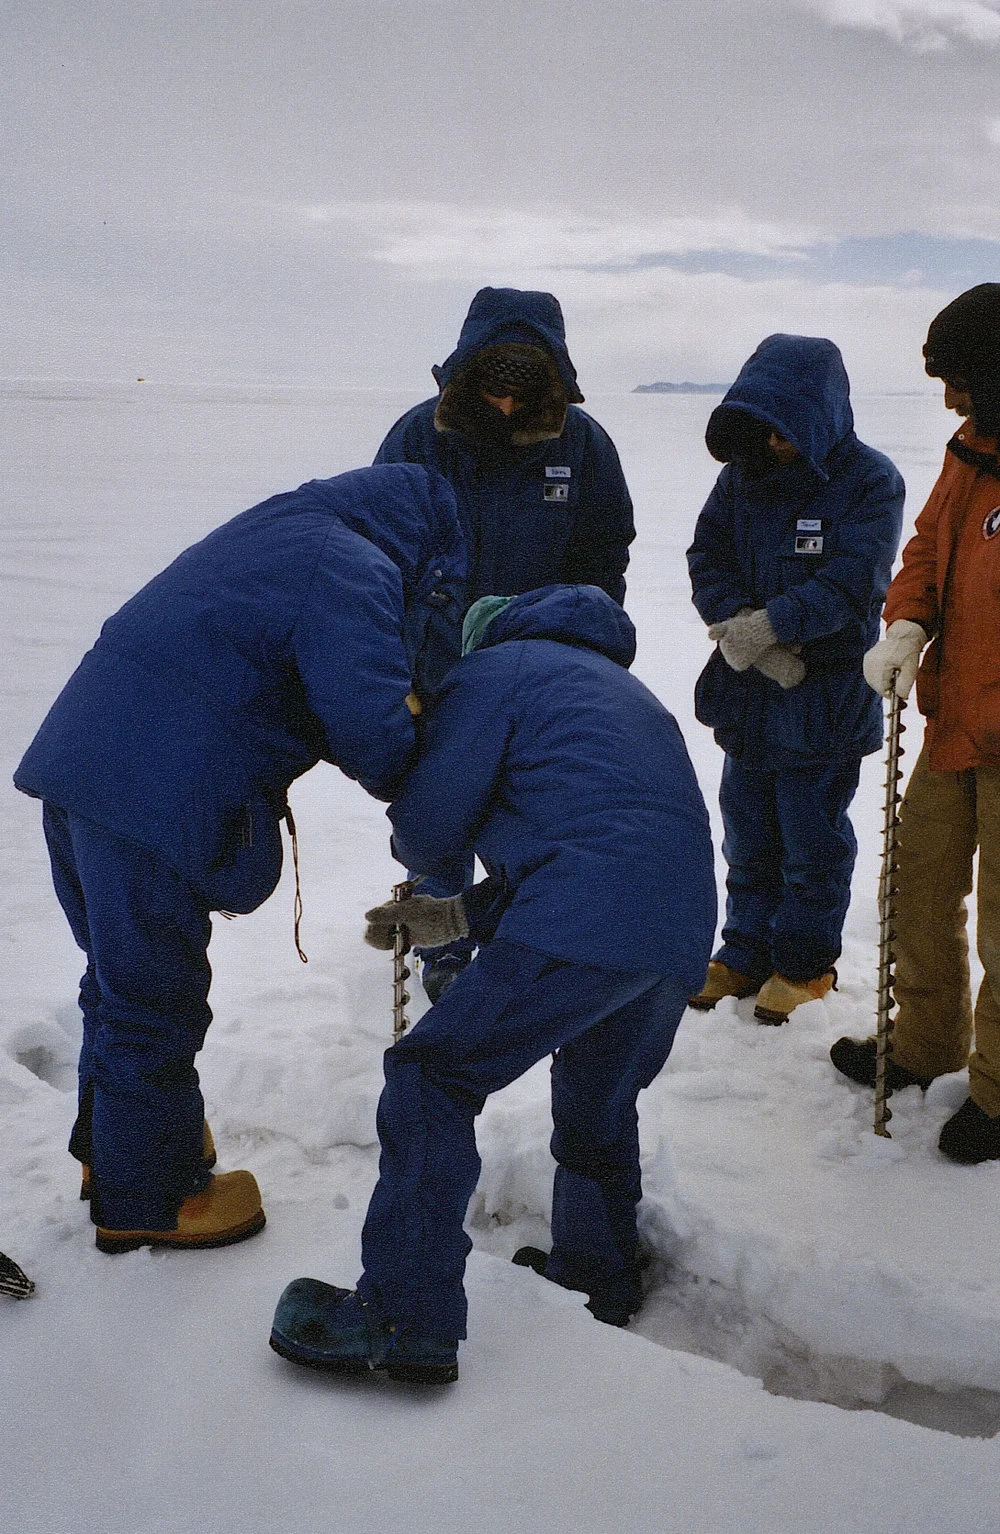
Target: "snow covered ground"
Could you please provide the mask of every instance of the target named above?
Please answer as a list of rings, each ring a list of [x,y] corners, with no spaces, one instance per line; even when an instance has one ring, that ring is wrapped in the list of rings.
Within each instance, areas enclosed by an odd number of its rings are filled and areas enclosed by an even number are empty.
[[[882,763],[867,761],[854,815],[861,847],[838,991],[777,1030],[757,1026],[748,1001],[685,1017],[669,1066],[642,1100],[646,1236],[655,1255],[649,1301],[626,1334],[594,1323],[580,1303],[505,1260],[524,1241],[545,1243],[551,1178],[544,1065],[492,1101],[481,1121],[482,1181],[471,1207],[470,1328],[457,1387],[420,1394],[373,1380],[343,1385],[288,1366],[265,1346],[274,1303],[285,1282],[304,1273],[347,1284],[357,1276],[359,1231],[376,1167],[374,1117],[392,1001],[388,960],[361,943],[359,914],[395,882],[382,809],[331,769],[318,768],[292,790],[302,849],[307,967],[294,954],[289,878],[258,914],[215,925],[213,1025],[199,1065],[222,1167],[248,1166],[260,1180],[270,1223],[254,1242],[217,1253],[98,1255],[65,1145],[72,1119],[79,960],[50,887],[36,804],[10,790],[0,796],[4,977],[0,1027],[0,1244],[38,1283],[30,1302],[0,1301],[0,1509],[18,1534],[419,1534],[543,1528],[551,1533],[737,1531],[980,1532],[995,1531],[1000,1419],[1000,1165],[956,1168],[936,1153],[938,1127],[967,1093],[962,1075],[894,1097],[891,1141],[872,1136],[870,1096],[836,1077],[826,1052],[838,1034],[871,1031]],[[0,385],[5,460],[0,545],[4,780],[104,617],[187,543],[264,495],[369,461],[385,429],[413,397],[380,393],[19,382]],[[620,396],[587,401],[617,441],[636,500],[639,529],[627,602],[641,634],[637,671],[678,716],[713,812],[721,756],[691,712],[692,686],[709,648],[689,599],[683,551],[715,470],[700,440],[711,401],[695,396]],[[935,476],[950,426],[938,396],[856,400],[860,435],[892,454],[908,480],[911,522]],[[904,743],[912,765],[920,723],[911,709]]]

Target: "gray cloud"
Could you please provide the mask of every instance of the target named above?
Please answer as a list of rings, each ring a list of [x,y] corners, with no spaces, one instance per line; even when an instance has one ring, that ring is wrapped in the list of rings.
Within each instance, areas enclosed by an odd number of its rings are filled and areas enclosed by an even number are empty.
[[[645,220],[578,214],[569,209],[523,210],[479,204],[420,203],[367,203],[358,201],[281,210],[281,214],[320,234],[329,231],[343,239],[349,231],[366,245],[374,261],[427,278],[488,279],[489,273],[517,268],[552,274],[573,270],[613,274],[662,267],[693,274],[714,272],[750,280],[784,276],[810,281],[946,288],[994,279],[1000,268],[1000,240],[971,237],[946,238],[914,231],[889,235],[834,237],[803,225],[782,226],[750,218],[741,208],[705,209],[701,216],[679,216]]]
[[[837,26],[881,32],[895,41],[921,52],[937,52],[948,48],[957,40],[988,46],[1000,45],[1000,3],[996,0],[802,0],[803,4]]]
[[[768,328],[842,336],[856,377],[905,384],[918,375],[920,328],[954,289],[992,270],[1000,233],[995,53],[968,29],[999,5],[774,0],[436,0],[66,0],[0,1],[5,43],[0,62],[6,150],[0,187],[6,240],[0,303],[7,339],[5,370],[45,374],[278,379],[421,388],[451,345],[472,291],[487,282],[550,287],[562,298],[589,387],[627,387],[644,375],[723,378]],[[920,53],[903,24],[939,25],[955,46]]]

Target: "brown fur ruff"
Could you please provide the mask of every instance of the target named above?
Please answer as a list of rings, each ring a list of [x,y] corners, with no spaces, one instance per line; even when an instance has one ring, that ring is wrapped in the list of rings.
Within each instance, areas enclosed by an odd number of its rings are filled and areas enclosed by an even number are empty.
[[[525,345],[522,349],[538,353],[546,361],[547,383],[540,399],[518,413],[518,429],[512,432],[510,440],[512,446],[528,446],[559,437],[564,429],[567,410],[566,394],[554,359],[542,348]],[[438,431],[456,431],[475,437],[477,433],[477,407],[480,401],[479,392],[470,375],[474,374],[475,357],[444,387],[436,407],[433,424]],[[512,348],[519,343],[509,343]]]

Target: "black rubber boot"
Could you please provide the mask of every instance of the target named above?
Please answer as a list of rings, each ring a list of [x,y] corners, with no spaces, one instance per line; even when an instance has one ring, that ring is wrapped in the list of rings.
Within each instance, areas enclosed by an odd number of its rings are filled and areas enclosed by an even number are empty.
[[[524,1246],[516,1251],[511,1260],[516,1265],[529,1268],[541,1276],[546,1277],[546,1268],[549,1254],[542,1250],[531,1246]]]
[[[863,1040],[842,1037],[830,1048],[830,1057],[837,1070],[856,1083],[872,1088],[875,1086],[877,1041],[874,1037]],[[893,1092],[915,1085],[926,1091],[933,1079],[921,1077],[890,1059],[887,1068],[887,1085]]]
[[[589,1292],[586,1307],[597,1320],[618,1327],[625,1327],[641,1306],[643,1296],[639,1273],[625,1273],[611,1280],[598,1291]],[[519,1248],[512,1258],[514,1265],[530,1268],[542,1277],[547,1278],[548,1253],[530,1246]]]
[[[938,1145],[941,1152],[955,1162],[970,1165],[1000,1158],[1000,1115],[991,1117],[969,1097],[941,1129]]]

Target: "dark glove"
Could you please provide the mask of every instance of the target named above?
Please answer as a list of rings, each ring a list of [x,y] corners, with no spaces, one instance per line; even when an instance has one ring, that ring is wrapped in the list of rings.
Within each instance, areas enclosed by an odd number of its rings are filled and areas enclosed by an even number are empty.
[[[435,947],[469,935],[469,927],[461,894],[446,899],[417,894],[401,901],[389,901],[366,912],[365,942],[379,950],[391,950],[394,945],[396,927],[405,926],[410,943],[419,947]]]
[[[731,618],[709,626],[708,637],[718,643],[724,659],[731,668],[740,673],[754,665],[765,651],[777,645],[779,641],[769,619],[766,608],[754,609],[744,609]]]
[[[15,1298],[25,1298],[32,1294],[35,1286],[18,1265],[0,1252],[0,1292]]]

